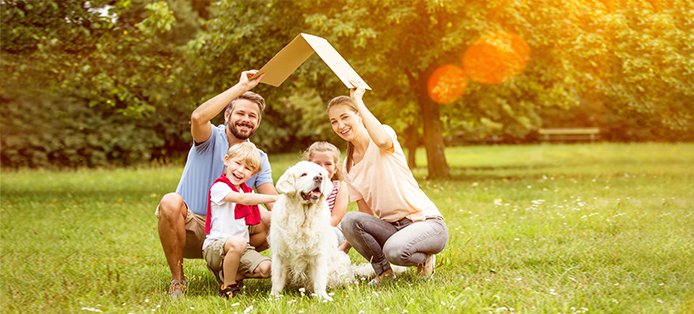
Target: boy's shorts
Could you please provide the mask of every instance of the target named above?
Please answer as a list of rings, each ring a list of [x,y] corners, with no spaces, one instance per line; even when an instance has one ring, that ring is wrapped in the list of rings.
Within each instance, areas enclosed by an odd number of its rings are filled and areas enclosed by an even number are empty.
[[[208,268],[214,275],[216,279],[220,284],[223,283],[223,262],[225,257],[224,246],[226,239],[218,239],[209,244],[202,253],[207,263]],[[253,246],[247,245],[245,253],[241,257],[239,265],[238,272],[244,275],[252,275],[255,269],[264,261],[270,261],[270,257],[264,256],[257,252]]]
[[[205,230],[206,216],[202,215],[198,215],[194,213],[188,208],[186,203],[187,213],[185,220],[186,239],[183,257],[190,259],[203,258],[202,251],[201,249],[206,236]],[[159,218],[159,207],[158,205],[155,211],[155,216]]]

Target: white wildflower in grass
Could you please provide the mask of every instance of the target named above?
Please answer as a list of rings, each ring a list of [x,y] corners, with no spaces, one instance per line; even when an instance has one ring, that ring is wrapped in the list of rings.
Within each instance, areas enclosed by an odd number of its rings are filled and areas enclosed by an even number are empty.
[[[145,304],[146,303],[149,303],[149,299],[145,298],[147,299],[144,299]]]
[[[306,295],[305,294],[306,289],[302,287],[302,288],[299,289],[300,294],[302,297]]]
[[[554,288],[550,288],[549,290],[549,294],[555,296],[559,295],[558,294],[558,292],[557,294]]]
[[[83,307],[80,309],[84,311],[95,312],[103,312],[103,311],[97,308],[89,307]]]
[[[243,313],[246,314],[252,311],[254,307],[252,306],[254,305],[251,305],[245,309]]]
[[[236,307],[240,305],[240,303],[238,302],[234,302],[236,303],[231,304],[231,307]]]
[[[497,206],[501,206],[503,204],[503,200],[499,198],[495,198],[497,199],[494,199],[494,205]]]
[[[520,277],[518,277],[514,279],[517,281],[521,281],[524,279]]]
[[[546,201],[543,199],[539,199],[535,200],[531,200],[531,203],[534,205],[538,206],[544,203]]]
[[[662,304],[665,302],[661,299],[659,298],[655,300],[657,301],[657,302],[661,304]]]

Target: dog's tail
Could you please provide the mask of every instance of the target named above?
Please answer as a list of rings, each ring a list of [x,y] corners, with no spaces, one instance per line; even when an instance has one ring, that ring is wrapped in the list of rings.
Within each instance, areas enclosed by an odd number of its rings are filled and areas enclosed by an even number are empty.
[[[370,279],[376,276],[374,269],[370,263],[363,263],[358,265],[352,265],[352,271],[355,277],[359,279]],[[404,266],[397,265],[391,264],[391,268],[396,275],[401,274],[407,271],[408,267]]]

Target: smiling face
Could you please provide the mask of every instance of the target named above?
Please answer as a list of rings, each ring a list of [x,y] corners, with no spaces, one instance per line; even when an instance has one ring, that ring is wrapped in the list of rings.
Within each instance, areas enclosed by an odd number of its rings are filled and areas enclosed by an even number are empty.
[[[247,99],[236,99],[234,103],[233,109],[225,115],[227,130],[235,137],[240,140],[246,140],[256,131],[261,119],[259,105]]]
[[[328,178],[333,178],[334,175],[337,169],[337,163],[336,158],[334,153],[329,151],[317,151],[312,153],[310,157],[310,161],[313,162],[322,167],[328,172]]]
[[[233,157],[225,156],[224,163],[226,167],[225,173],[230,182],[235,186],[239,186],[247,181],[255,173],[249,164],[239,157]]]
[[[340,137],[346,141],[351,141],[355,139],[357,135],[364,127],[361,118],[355,110],[354,108],[347,104],[337,104],[330,107],[328,111],[328,115],[333,131]]]

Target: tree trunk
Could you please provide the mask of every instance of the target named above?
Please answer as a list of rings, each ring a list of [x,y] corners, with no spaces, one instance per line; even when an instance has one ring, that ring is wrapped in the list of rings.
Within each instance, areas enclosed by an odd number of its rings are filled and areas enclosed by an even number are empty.
[[[407,151],[407,158],[408,168],[412,169],[416,168],[416,151],[420,141],[418,134],[416,125],[409,125],[404,132],[405,140],[405,144]]]
[[[428,96],[427,91],[419,92],[418,101],[422,120],[423,130],[423,139],[427,157],[428,169],[428,177],[433,179],[438,178],[445,178],[449,176],[449,167],[446,160],[444,152],[445,148],[442,133],[442,124],[440,118],[439,107]],[[426,79],[422,85],[426,86]]]

